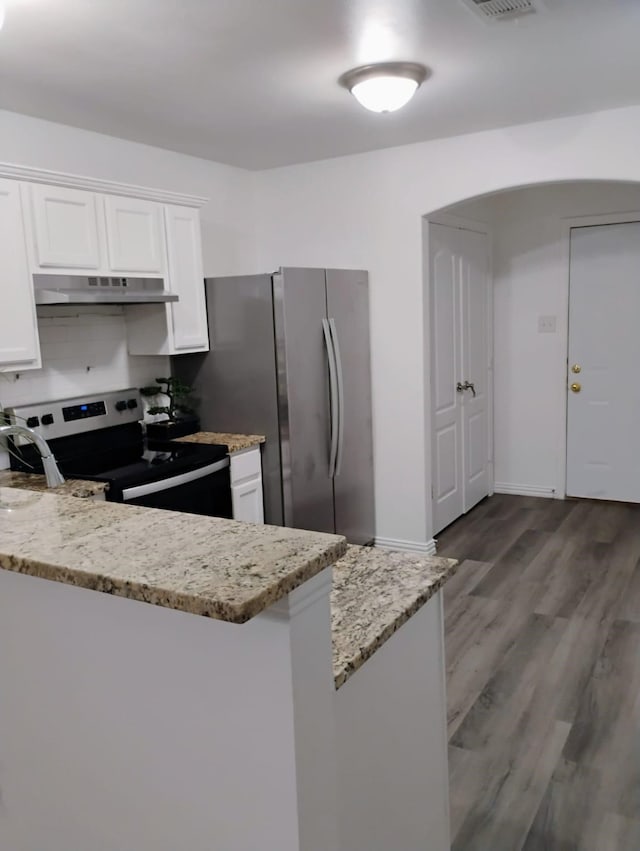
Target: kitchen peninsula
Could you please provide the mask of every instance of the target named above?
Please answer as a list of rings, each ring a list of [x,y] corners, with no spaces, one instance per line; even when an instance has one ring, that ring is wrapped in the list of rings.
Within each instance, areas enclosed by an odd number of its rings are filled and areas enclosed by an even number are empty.
[[[281,851],[388,851],[388,829],[395,830],[394,849],[410,851],[419,835],[433,851],[448,848],[446,750],[441,609],[438,589],[456,567],[449,559],[419,559],[350,547],[338,536],[210,518],[0,487],[0,675],[2,683],[0,721],[0,833],[9,848],[175,851],[274,849]],[[401,768],[393,753],[410,757]],[[387,822],[387,835],[375,826]]]

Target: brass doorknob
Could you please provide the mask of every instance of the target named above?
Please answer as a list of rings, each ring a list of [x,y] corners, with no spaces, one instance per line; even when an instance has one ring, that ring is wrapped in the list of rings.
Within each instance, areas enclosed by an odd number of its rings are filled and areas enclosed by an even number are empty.
[[[581,390],[581,384],[577,382],[575,382],[570,385],[570,389],[575,393],[579,393]]]

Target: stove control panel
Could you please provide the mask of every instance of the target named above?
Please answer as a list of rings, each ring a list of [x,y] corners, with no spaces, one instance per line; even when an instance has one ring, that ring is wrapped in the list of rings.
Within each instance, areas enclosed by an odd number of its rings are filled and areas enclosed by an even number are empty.
[[[106,414],[106,407],[104,401],[95,402],[63,407],[62,410],[63,417],[65,422],[91,417],[102,416]],[[119,410],[118,407],[116,402],[116,409]]]
[[[48,440],[70,436],[90,431],[137,422],[142,419],[143,411],[138,389],[128,388],[98,394],[28,405],[7,410],[12,422],[23,423],[36,430]],[[25,441],[21,438],[17,438],[20,445]]]

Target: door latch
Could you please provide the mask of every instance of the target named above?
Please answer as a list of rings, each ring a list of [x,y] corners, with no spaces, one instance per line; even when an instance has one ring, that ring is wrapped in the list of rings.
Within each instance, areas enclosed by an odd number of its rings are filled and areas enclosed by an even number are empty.
[[[476,393],[475,386],[473,382],[465,381],[464,383],[458,382],[456,386],[457,393],[461,393],[467,390],[471,390],[474,398],[476,397]]]

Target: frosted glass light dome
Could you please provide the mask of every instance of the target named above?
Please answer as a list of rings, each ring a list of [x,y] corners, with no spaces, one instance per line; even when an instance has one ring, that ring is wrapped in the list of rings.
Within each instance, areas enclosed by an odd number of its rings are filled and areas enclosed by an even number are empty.
[[[415,93],[419,84],[413,79],[389,76],[371,77],[353,86],[351,92],[359,103],[367,109],[371,111],[380,113],[396,111],[408,103]]]
[[[358,67],[347,72],[341,76],[339,83],[350,91],[362,106],[371,111],[383,113],[396,111],[408,103],[428,74],[426,67],[417,63],[401,62],[392,62]]]

